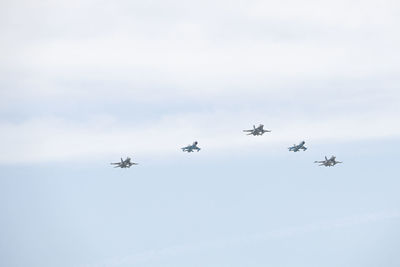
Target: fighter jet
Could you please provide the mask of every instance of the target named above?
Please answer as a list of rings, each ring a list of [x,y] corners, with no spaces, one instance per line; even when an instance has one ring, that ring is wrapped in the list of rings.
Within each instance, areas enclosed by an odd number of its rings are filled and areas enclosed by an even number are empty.
[[[185,152],[185,151],[189,153],[195,151],[193,150],[197,150],[198,153],[200,150],[199,146],[198,148],[197,146],[198,142],[196,141],[191,145],[189,145],[180,149],[183,149],[181,150]]]
[[[118,165],[113,168],[119,168],[117,167],[124,168],[129,168],[133,165],[138,165],[138,163],[131,162],[131,158],[127,157],[124,161],[123,158],[121,158],[121,162],[113,163],[109,163],[112,165]]]
[[[331,157],[329,160],[325,155],[325,160],[323,161],[316,161],[313,163],[320,163],[319,166],[323,166],[328,167],[334,166],[339,163],[343,163],[342,162],[336,161],[336,157],[335,156],[331,156]]]
[[[303,151],[307,150],[307,147],[304,146],[305,142],[306,141],[302,141],[299,145],[295,145],[295,144],[291,147],[288,148],[290,152],[291,151],[296,152],[300,150],[301,148]]]
[[[248,132],[247,136],[248,135],[253,135],[255,136],[262,135],[266,132],[272,132],[269,130],[265,130],[263,129],[264,125],[261,124],[256,128],[254,124],[253,127],[253,129],[249,130],[243,130],[243,132]]]

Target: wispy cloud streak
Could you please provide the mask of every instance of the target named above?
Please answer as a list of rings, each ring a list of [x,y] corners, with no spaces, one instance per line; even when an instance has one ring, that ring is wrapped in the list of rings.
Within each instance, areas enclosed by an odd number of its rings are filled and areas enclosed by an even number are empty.
[[[216,250],[253,244],[257,242],[265,242],[276,239],[283,239],[320,232],[349,228],[361,225],[376,223],[392,220],[398,220],[400,217],[400,212],[396,211],[383,211],[385,212],[370,213],[346,217],[333,220],[318,222],[300,226],[272,230],[268,232],[237,236],[228,239],[214,240],[192,244],[181,245],[155,250],[151,250],[116,259],[107,260],[101,263],[79,266],[82,267],[87,267],[110,266],[114,267],[123,266],[130,266],[133,264],[138,264],[154,260],[165,257],[171,257],[204,251]]]

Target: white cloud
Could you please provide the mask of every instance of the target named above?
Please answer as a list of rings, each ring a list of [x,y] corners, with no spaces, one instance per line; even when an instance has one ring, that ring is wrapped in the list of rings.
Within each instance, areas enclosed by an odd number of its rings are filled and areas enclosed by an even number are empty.
[[[188,91],[200,96],[204,90],[211,94],[229,91],[238,87],[247,89],[236,89],[244,92],[258,88],[281,87],[319,78],[344,79],[386,75],[395,73],[399,66],[399,55],[396,51],[400,41],[395,32],[400,23],[396,13],[400,5],[392,1],[253,1],[248,2],[234,1],[205,2],[201,4],[179,1],[156,1],[145,4],[139,2],[119,1],[111,4],[95,1],[85,1],[81,3],[58,1],[39,4],[27,1],[17,6],[10,6],[3,26],[12,36],[2,36],[3,44],[10,44],[10,48],[1,53],[4,68],[10,72],[18,70],[20,80],[24,80],[22,88],[11,88],[16,95],[21,92],[47,95],[49,91],[75,91],[83,88],[67,88],[60,86],[66,81],[89,81],[122,82],[132,88],[155,87],[161,83],[170,87],[169,94],[178,94],[182,91]],[[15,16],[21,19],[20,23],[15,22]]]
[[[268,139],[278,143],[291,143],[299,138],[291,133],[293,128],[309,138],[347,140],[379,137],[398,136],[399,132],[396,121],[399,114],[396,104],[400,98],[398,72],[400,59],[397,51],[400,43],[397,31],[400,21],[397,15],[400,5],[395,1],[359,0],[343,1],[201,1],[119,1],[109,2],[90,0],[84,1],[29,1],[3,2],[0,11],[1,44],[0,57],[0,111],[5,114],[0,122],[1,142],[6,151],[0,160],[42,161],[114,154],[125,152],[167,154],[194,138],[199,138],[211,149],[229,149],[230,144],[245,147],[249,144],[239,135],[242,129],[252,123],[263,122],[275,131]],[[112,108],[96,113],[107,100],[117,107],[128,102],[133,106],[139,103],[171,109],[175,102],[193,104],[193,108],[156,116],[139,125],[127,124],[124,120],[92,119],[97,117],[118,118]],[[83,106],[90,105],[96,111],[69,116],[65,102],[73,100]],[[38,114],[34,107],[47,107],[47,114]],[[202,103],[212,108],[206,111],[195,108]],[[18,123],[14,123],[13,114],[21,117]]]

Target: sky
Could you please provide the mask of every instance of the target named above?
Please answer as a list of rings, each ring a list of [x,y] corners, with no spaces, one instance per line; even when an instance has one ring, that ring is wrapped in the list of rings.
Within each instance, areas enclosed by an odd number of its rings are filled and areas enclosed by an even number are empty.
[[[0,266],[81,267],[169,267],[206,266],[210,267],[269,266],[289,267],[332,266],[354,267],[399,266],[400,214],[397,171],[400,130],[399,52],[400,2],[385,0],[369,0],[199,1],[157,0],[147,1],[51,0],[31,1],[0,1]],[[247,136],[241,131],[261,123],[272,132],[259,137]],[[140,164],[129,169],[115,169],[108,164],[128,156]],[[320,167],[312,162],[333,154],[343,163],[331,168]],[[196,140],[202,150],[198,153],[184,154],[180,149]],[[289,153],[287,147],[306,140],[307,152]]]

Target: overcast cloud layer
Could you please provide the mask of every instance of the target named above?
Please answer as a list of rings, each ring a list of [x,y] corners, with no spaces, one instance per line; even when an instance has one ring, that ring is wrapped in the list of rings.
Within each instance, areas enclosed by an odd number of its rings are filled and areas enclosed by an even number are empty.
[[[262,122],[273,131],[270,136],[260,141],[267,145],[285,146],[307,138],[312,141],[348,141],[359,139],[398,137],[400,133],[398,104],[400,99],[399,84],[400,38],[397,32],[400,27],[400,4],[396,1],[336,1],[147,1],[2,1],[0,11],[0,46],[0,145],[5,149],[0,158],[2,163],[66,160],[91,156],[104,158],[130,152],[151,156],[172,155],[180,147],[196,139],[211,151],[228,152],[232,144],[243,149],[249,147],[240,130]]]

